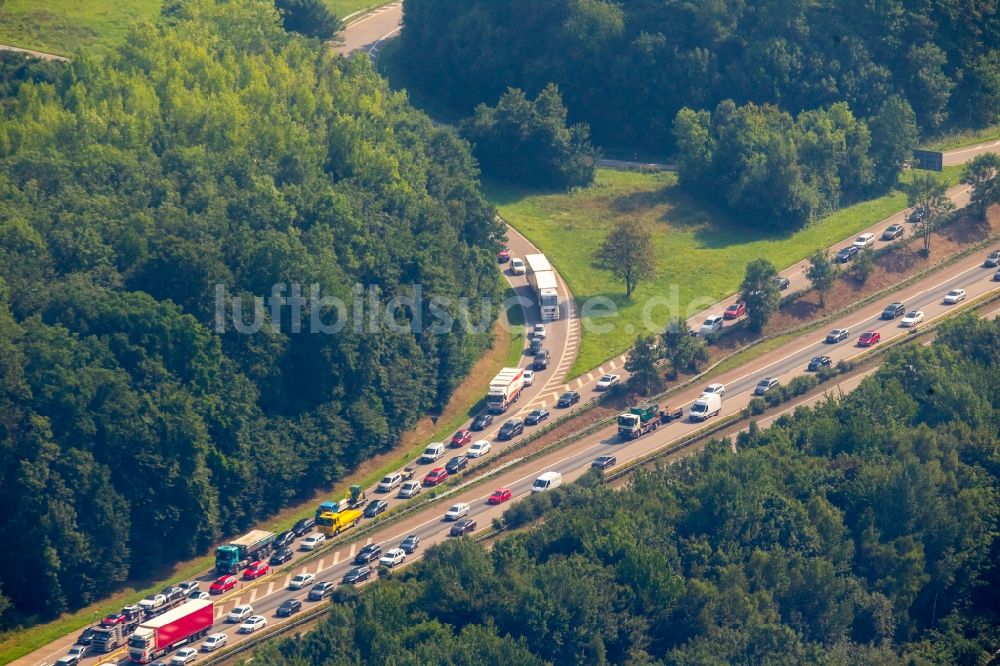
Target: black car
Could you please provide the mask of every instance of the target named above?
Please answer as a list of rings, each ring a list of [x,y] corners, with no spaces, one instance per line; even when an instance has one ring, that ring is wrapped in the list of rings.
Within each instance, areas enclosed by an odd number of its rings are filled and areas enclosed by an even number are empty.
[[[616,456],[611,455],[601,455],[592,462],[591,466],[596,469],[605,470],[617,464]]]
[[[470,427],[471,430],[477,431],[481,431],[493,424],[494,419],[492,415],[488,414],[481,414],[474,420]]]
[[[475,530],[477,526],[476,520],[471,519],[463,519],[455,523],[450,530],[450,536],[462,536]]]
[[[365,546],[358,552],[354,559],[356,564],[366,564],[379,559],[382,554],[381,545],[372,543]]]
[[[580,401],[580,394],[575,391],[567,391],[560,396],[557,403],[557,407],[562,408],[567,408]]]
[[[903,303],[895,302],[885,308],[881,315],[881,319],[886,320],[891,320],[906,313],[905,306]]]
[[[310,533],[315,525],[315,520],[312,518],[304,518],[295,523],[291,530],[297,538]]]
[[[290,530],[281,533],[276,537],[273,546],[276,551],[292,545],[296,537],[295,533]]]
[[[514,418],[507,421],[501,427],[498,434],[498,439],[503,440],[508,440],[524,432],[524,423],[519,419]]]
[[[928,210],[924,207],[918,207],[913,209],[909,215],[905,217],[908,222],[915,223],[922,221],[928,214]]]
[[[269,560],[269,564],[272,566],[277,566],[282,564],[291,560],[293,556],[293,549],[286,547],[274,553]]]
[[[382,499],[371,501],[364,510],[364,516],[367,518],[373,518],[379,514],[387,510],[389,505],[387,501]]]
[[[351,569],[343,578],[343,583],[348,584],[356,584],[370,579],[374,574],[374,570],[369,565],[365,564]]]
[[[838,251],[835,257],[835,261],[838,263],[846,263],[852,260],[859,252],[859,248],[853,245],[844,248]]]
[[[467,467],[469,460],[467,456],[463,455],[459,455],[451,458],[446,465],[447,472],[452,475],[457,473]]]
[[[542,370],[547,368],[550,358],[550,354],[548,350],[543,349],[534,356],[532,366],[534,370]]]
[[[783,290],[787,289],[790,285],[790,280],[786,277],[780,276],[774,278],[779,290]]]
[[[544,409],[535,409],[528,414],[525,418],[525,425],[537,425],[549,417],[550,413]]]
[[[531,339],[530,348],[530,353],[533,355],[537,354],[542,351],[543,345],[543,338],[535,338]]]
[[[417,550],[419,546],[419,538],[415,535],[408,535],[398,546],[408,554],[411,554]]]
[[[288,617],[301,610],[302,604],[300,600],[296,599],[287,599],[276,609],[276,615],[279,617]]]
[[[95,630],[94,627],[86,627],[83,631],[77,638],[76,643],[82,645],[90,645],[93,639]]]
[[[317,601],[329,596],[334,592],[334,583],[327,581],[323,581],[315,584],[310,590],[307,598],[312,601]]]
[[[823,355],[812,358],[808,364],[807,369],[810,371],[816,371],[823,367],[828,367],[832,365],[832,360],[830,356],[826,355]]]

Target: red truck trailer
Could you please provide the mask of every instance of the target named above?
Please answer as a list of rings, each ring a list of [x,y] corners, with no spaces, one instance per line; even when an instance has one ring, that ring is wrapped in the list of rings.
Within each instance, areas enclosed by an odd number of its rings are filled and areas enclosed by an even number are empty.
[[[191,600],[177,608],[139,625],[129,639],[129,656],[132,663],[146,664],[161,656],[173,648],[206,635],[212,627],[214,620],[214,611],[213,602],[209,600]]]

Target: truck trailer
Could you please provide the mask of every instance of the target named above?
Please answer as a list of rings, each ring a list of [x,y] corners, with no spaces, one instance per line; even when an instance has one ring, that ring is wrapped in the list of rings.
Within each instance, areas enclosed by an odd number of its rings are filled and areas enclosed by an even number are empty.
[[[619,415],[617,420],[619,437],[623,439],[635,439],[646,433],[656,429],[659,425],[668,423],[672,420],[681,418],[683,414],[683,408],[672,409],[666,406],[661,410],[658,405],[653,404],[630,408],[629,412]]]
[[[497,414],[505,412],[510,405],[517,400],[524,385],[524,376],[522,368],[503,368],[490,383],[486,399],[488,408],[491,413]]]
[[[274,533],[261,530],[255,530],[216,549],[215,569],[218,573],[227,574],[236,574],[251,563],[257,560],[262,559],[269,553],[276,537]]]
[[[129,636],[139,624],[143,616],[143,610],[138,605],[131,605],[123,608],[121,612],[109,614],[108,618],[99,625],[93,628],[93,632],[90,644],[90,651],[97,653],[108,653],[126,644]]]
[[[214,620],[214,608],[211,600],[192,600],[158,617],[140,624],[129,640],[129,658],[132,663],[146,664],[163,655],[175,647],[204,636],[211,630]]]
[[[543,254],[530,254],[525,256],[526,269],[526,276],[529,283],[535,293],[540,310],[540,316],[543,321],[552,321],[560,318],[560,305],[558,291],[558,283],[555,273],[547,259]]]

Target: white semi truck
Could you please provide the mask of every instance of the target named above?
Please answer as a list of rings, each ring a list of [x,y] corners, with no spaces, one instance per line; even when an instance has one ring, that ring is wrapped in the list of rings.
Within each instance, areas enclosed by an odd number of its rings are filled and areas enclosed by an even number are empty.
[[[503,368],[490,383],[488,393],[486,397],[487,405],[491,413],[497,414],[505,412],[511,403],[516,401],[524,385],[524,372],[522,368]]]
[[[555,273],[546,257],[542,254],[530,254],[525,256],[525,262],[527,266],[527,277],[529,284],[535,292],[540,309],[540,313],[542,321],[552,321],[560,318],[560,304],[558,290],[558,283]]]

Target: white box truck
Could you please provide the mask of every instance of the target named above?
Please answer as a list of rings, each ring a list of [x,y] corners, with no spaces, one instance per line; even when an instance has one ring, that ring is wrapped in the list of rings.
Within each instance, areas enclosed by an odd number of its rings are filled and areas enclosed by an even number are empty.
[[[530,254],[525,256],[525,262],[527,266],[527,279],[530,285],[535,292],[540,310],[540,316],[543,321],[552,321],[560,318],[560,305],[558,291],[558,283],[555,273],[546,257],[542,254]]]
[[[505,412],[511,403],[516,401],[524,385],[523,368],[503,368],[490,383],[486,399],[489,412],[496,414]]]

